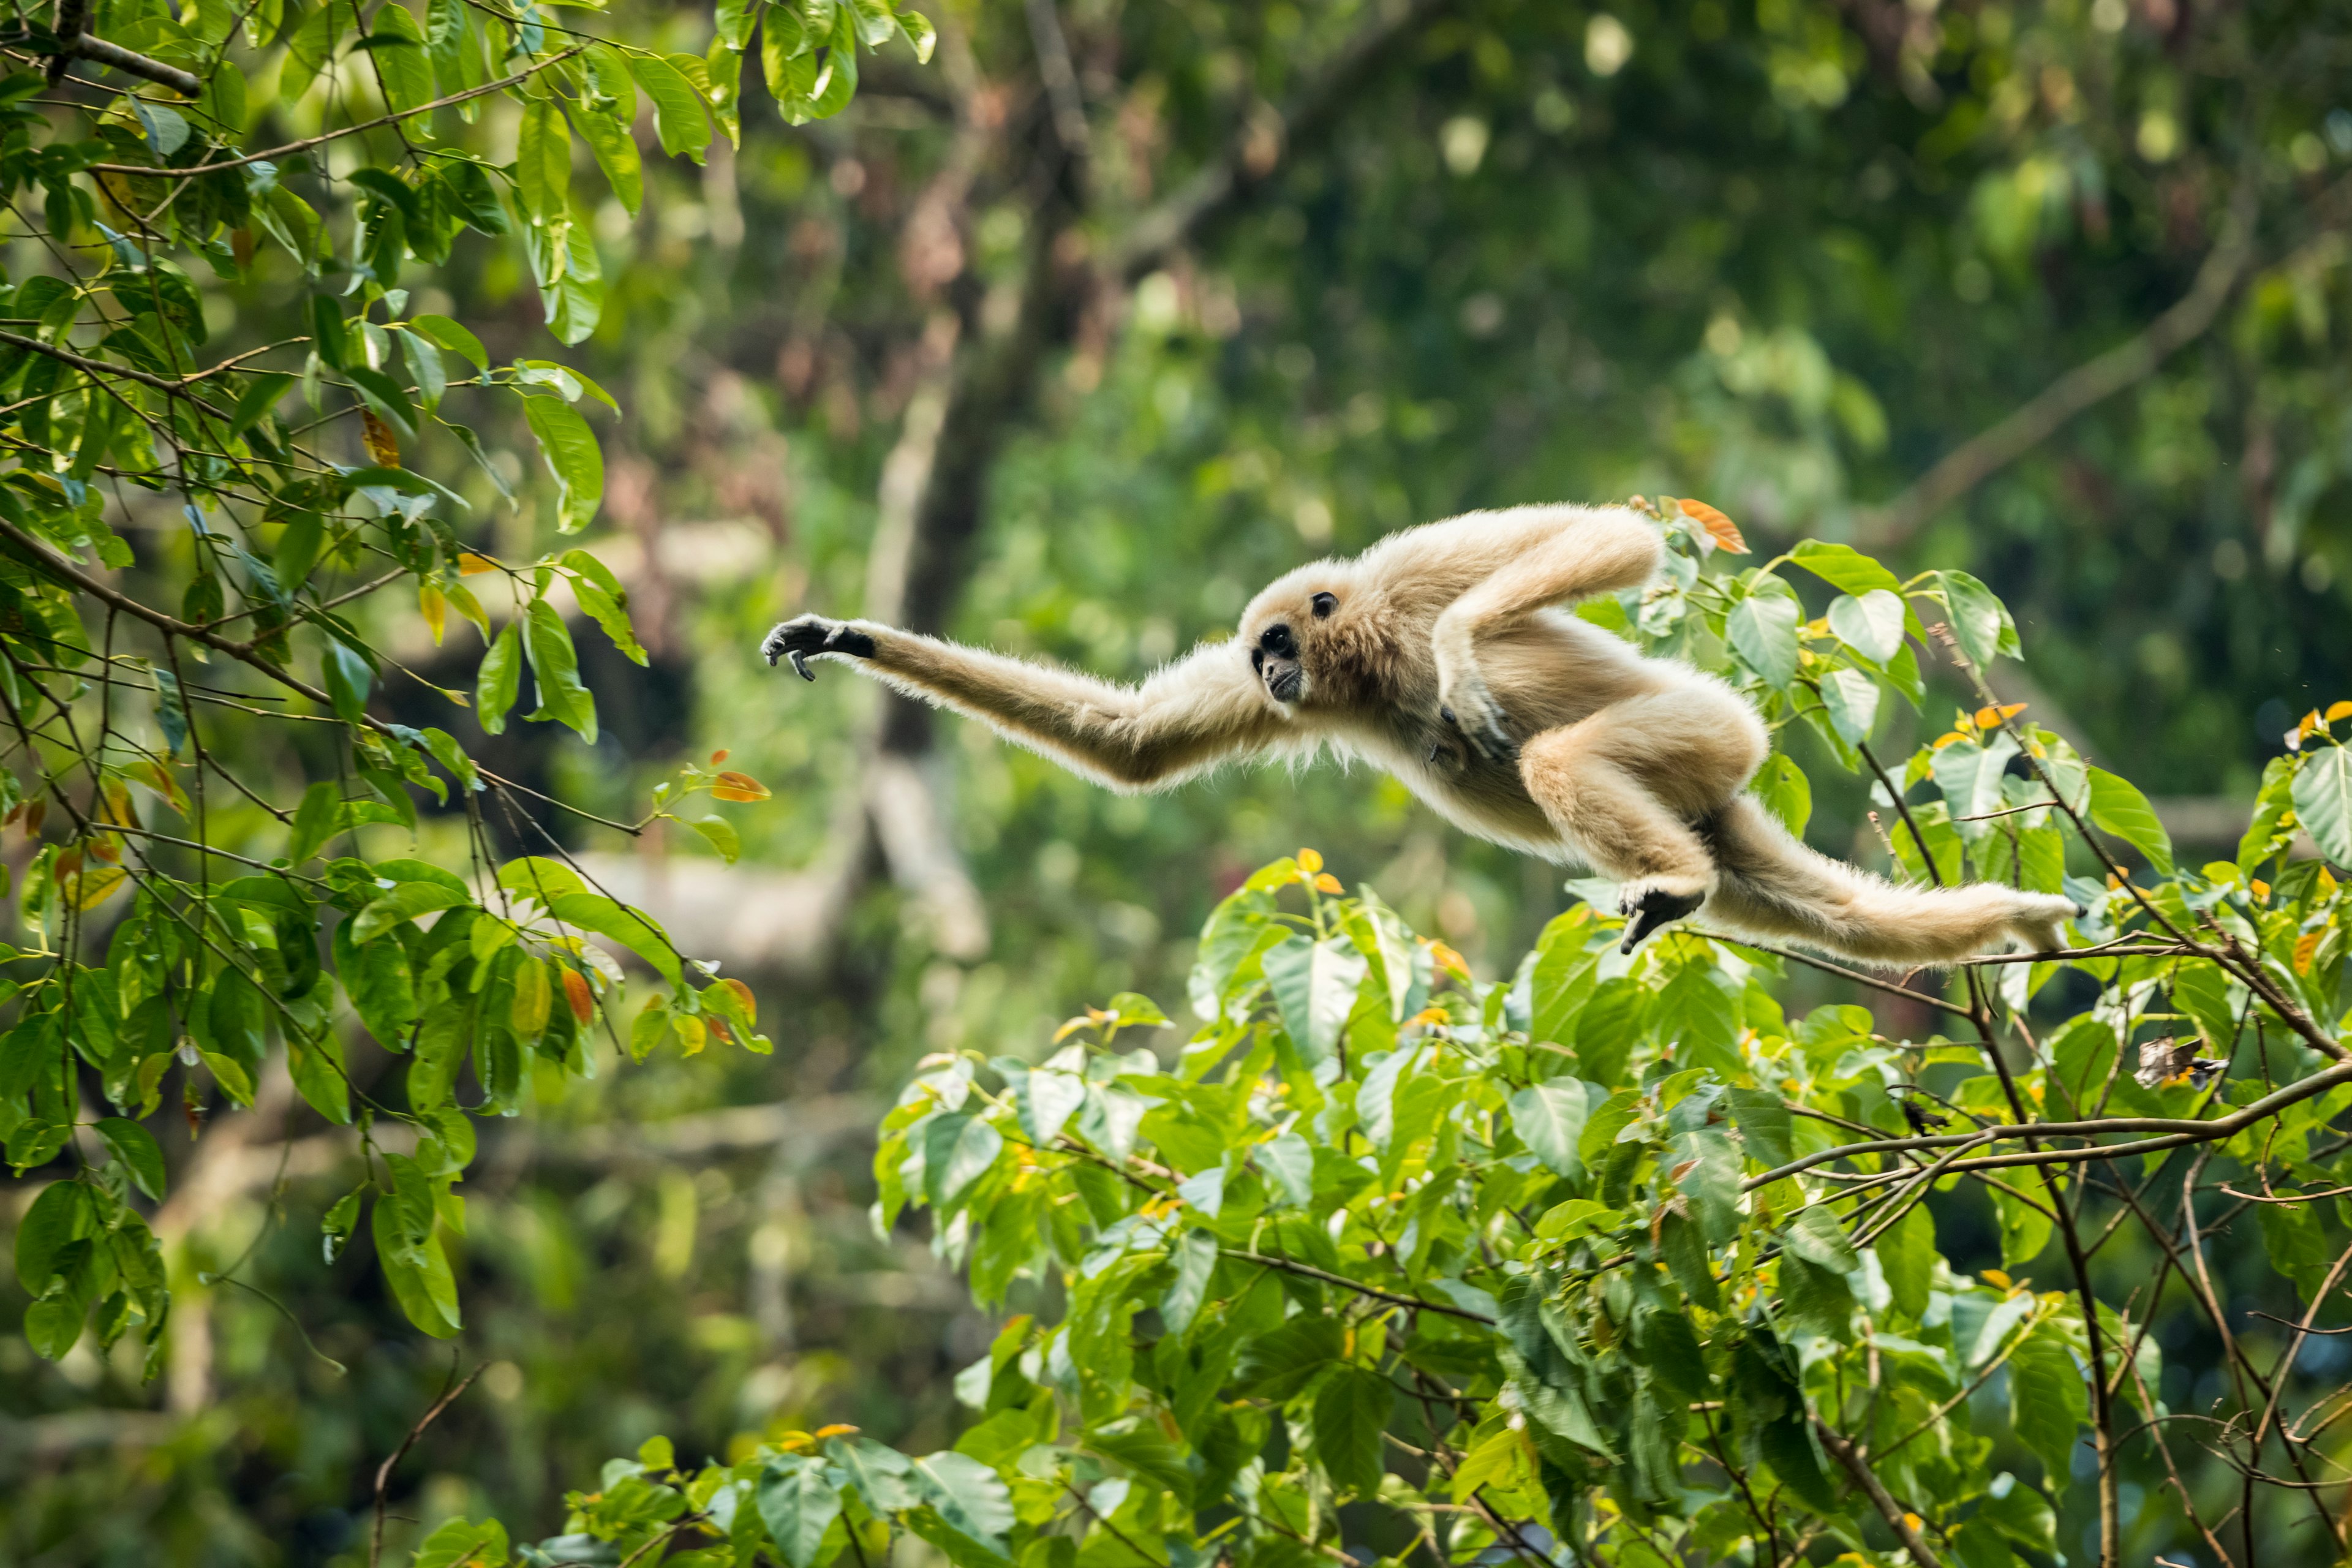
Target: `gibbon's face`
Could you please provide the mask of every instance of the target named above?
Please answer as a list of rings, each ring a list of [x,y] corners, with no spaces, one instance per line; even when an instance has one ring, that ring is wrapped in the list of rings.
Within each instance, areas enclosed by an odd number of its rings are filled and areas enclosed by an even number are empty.
[[[1286,590],[1279,585],[1261,595],[1244,618],[1243,630],[1253,667],[1271,700],[1286,707],[1296,706],[1310,695],[1322,626],[1339,607],[1337,595],[1328,591]]]

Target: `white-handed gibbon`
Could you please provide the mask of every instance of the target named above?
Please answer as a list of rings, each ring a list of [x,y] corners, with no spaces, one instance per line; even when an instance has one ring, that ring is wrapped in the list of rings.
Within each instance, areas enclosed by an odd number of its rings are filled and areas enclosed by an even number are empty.
[[[1478,512],[1397,532],[1358,557],[1304,565],[1266,587],[1245,609],[1236,640],[1204,646],[1131,688],[871,623],[804,616],[773,628],[761,647],[771,664],[786,658],[806,678],[808,657],[845,658],[896,689],[983,721],[1002,733],[1120,792],[1164,789],[1239,755],[1330,748],[1376,762],[1465,831],[1561,863],[1582,863],[1622,881],[1626,952],[1661,925],[1703,909],[1710,924],[1759,938],[1787,938],[1874,964],[1931,964],[1981,953],[2010,939],[2034,952],[2057,948],[2059,922],[2082,911],[2069,900],[1988,883],[1938,889],[1898,886],[1805,847],[1743,789],[1769,751],[1767,731],[1749,704],[1721,681],[1677,661],[1650,657],[1560,607],[1580,597],[1643,584],[1662,559],[1660,531],[1623,507],[1555,505]]]

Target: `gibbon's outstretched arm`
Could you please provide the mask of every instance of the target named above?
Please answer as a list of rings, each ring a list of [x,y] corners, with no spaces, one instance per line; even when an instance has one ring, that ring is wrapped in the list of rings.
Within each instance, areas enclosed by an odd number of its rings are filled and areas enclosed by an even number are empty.
[[[1485,544],[1498,559],[1492,571],[1440,613],[1431,633],[1441,704],[1468,742],[1491,761],[1512,761],[1519,750],[1509,719],[1479,671],[1474,648],[1483,637],[1537,611],[1592,595],[1638,585],[1655,573],[1664,550],[1660,532],[1632,512],[1619,508],[1579,508],[1550,514],[1532,530],[1522,513],[1475,515],[1433,531],[1480,529],[1496,536],[1491,540],[1460,540],[1454,548],[1465,554]]]
[[[1156,673],[1138,687],[1127,687],[870,623],[805,616],[774,627],[761,646],[770,664],[787,658],[809,679],[808,657],[845,658],[898,690],[986,722],[1007,739],[1030,746],[1116,790],[1133,792],[1169,787],[1233,754],[1259,749],[1283,738],[1284,721],[1265,705],[1244,652],[1234,643],[1207,646]]]

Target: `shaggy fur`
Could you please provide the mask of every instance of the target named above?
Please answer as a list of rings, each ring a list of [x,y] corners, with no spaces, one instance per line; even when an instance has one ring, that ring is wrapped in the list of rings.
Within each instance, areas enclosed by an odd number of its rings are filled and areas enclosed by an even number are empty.
[[[762,647],[769,658],[846,658],[900,691],[966,714],[1118,791],[1162,790],[1237,755],[1328,748],[1376,762],[1463,830],[1561,863],[1581,862],[1623,882],[1628,949],[1659,925],[1704,907],[1710,923],[1757,936],[1790,939],[1872,963],[1922,965],[1972,955],[2013,940],[2036,952],[2055,948],[2070,900],[1986,884],[1946,890],[1898,887],[1806,848],[1743,791],[1769,745],[1755,711],[1724,683],[1678,662],[1650,658],[1560,607],[1582,596],[1639,585],[1654,573],[1663,549],[1657,531],[1626,509],[1549,505],[1476,513],[1395,533],[1356,559],[1318,562],[1279,578],[1246,607],[1236,640],[1206,646],[1131,688],[863,622],[804,616],[774,628]]]

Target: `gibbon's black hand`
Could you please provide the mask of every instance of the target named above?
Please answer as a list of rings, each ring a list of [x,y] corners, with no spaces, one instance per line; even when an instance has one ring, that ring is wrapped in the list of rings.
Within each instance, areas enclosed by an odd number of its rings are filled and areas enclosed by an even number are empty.
[[[811,682],[816,678],[804,660],[812,654],[836,653],[863,658],[874,657],[877,646],[873,637],[844,623],[808,614],[773,627],[763,641],[761,650],[772,667],[787,657],[797,673]]]
[[[1621,912],[1629,921],[1621,947],[1621,953],[1629,953],[1655,930],[1696,910],[1706,900],[1703,894],[1675,894],[1654,886],[1638,890],[1629,889],[1621,900]]]

